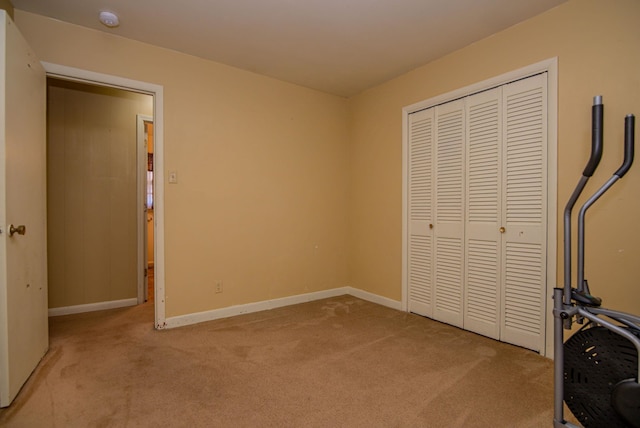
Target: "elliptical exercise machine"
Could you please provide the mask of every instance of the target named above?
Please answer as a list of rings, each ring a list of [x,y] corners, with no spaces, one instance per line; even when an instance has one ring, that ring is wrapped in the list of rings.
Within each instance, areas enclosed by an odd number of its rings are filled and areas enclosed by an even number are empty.
[[[578,215],[578,227],[577,284],[575,289],[571,286],[571,212],[576,202],[601,160],[603,148],[603,115],[604,109],[601,96],[596,96],[592,109],[592,148],[590,158],[575,189],[566,206],[564,213],[564,287],[554,289],[554,427],[576,427],[564,419],[563,401],[584,427],[640,427],[640,364],[638,356],[640,352],[640,316],[603,308],[601,299],[590,294],[588,283],[584,276],[585,224],[586,211],[618,180],[623,177],[632,165],[634,153],[635,116],[627,115],[625,119],[624,158],[623,164],[604,185],[585,202]],[[585,325],[564,342],[564,329],[569,330],[574,323]]]

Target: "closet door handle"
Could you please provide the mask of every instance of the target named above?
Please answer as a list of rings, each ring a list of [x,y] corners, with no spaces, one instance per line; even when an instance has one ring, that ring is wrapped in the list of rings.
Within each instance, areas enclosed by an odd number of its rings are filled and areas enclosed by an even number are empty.
[[[500,233],[504,234],[506,231],[505,227],[500,227],[499,229]]]
[[[9,235],[10,237],[17,233],[19,235],[25,235],[26,231],[26,229],[25,225],[22,225],[15,227],[12,223],[9,227]]]
[[[433,224],[429,224],[429,229],[433,229],[434,225],[433,227]]]

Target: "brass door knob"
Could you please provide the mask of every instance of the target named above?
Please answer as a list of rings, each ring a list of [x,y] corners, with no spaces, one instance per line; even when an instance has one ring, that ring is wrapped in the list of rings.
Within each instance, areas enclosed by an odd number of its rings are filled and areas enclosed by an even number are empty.
[[[429,224],[429,228],[432,229],[433,229],[434,225],[433,227],[433,224]]]
[[[500,227],[499,229],[500,233],[505,233],[506,231],[505,227]]]

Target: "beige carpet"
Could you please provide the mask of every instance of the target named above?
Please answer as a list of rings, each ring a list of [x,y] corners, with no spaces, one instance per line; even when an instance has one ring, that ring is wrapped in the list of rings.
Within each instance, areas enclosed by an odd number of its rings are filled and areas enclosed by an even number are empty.
[[[501,343],[430,320],[370,303],[350,296],[334,298],[163,331],[153,331],[153,308],[150,303],[136,307],[60,317],[50,319],[50,350],[12,406],[0,411],[0,426],[13,427],[433,427],[552,427],[553,413],[552,361],[527,350]]]

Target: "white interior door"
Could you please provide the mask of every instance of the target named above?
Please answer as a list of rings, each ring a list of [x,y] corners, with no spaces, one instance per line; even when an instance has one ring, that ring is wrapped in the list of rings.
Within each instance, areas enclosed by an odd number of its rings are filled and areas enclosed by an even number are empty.
[[[408,257],[409,311],[425,316],[433,317],[433,303],[434,299],[432,262],[433,254],[433,183],[433,167],[434,107],[412,114],[409,119],[409,155],[408,170],[409,192]]]
[[[408,310],[497,339],[538,351],[544,349],[545,310],[548,191],[547,176],[547,73],[542,73],[410,114],[408,123],[407,204],[407,260]]]
[[[463,287],[464,265],[464,231],[465,129],[465,101],[462,99],[437,106],[435,112],[436,129],[435,134],[435,198],[434,250],[435,254],[434,269],[435,296],[434,319],[463,328]]]
[[[547,74],[544,73],[503,86],[503,158],[504,166],[503,181],[504,195],[502,221],[504,227],[502,260],[504,279],[503,295],[504,307],[501,330],[501,340],[538,351],[544,348],[546,271],[547,199]]]
[[[465,260],[465,271],[464,328],[496,339],[500,338],[501,271],[501,219],[502,182],[501,178],[502,164],[501,87],[469,96],[466,101],[467,117],[466,171]]]
[[[10,404],[48,349],[46,226],[46,82],[45,71],[5,11],[0,9],[0,238],[0,406],[5,407]],[[12,225],[19,231],[12,233]]]

